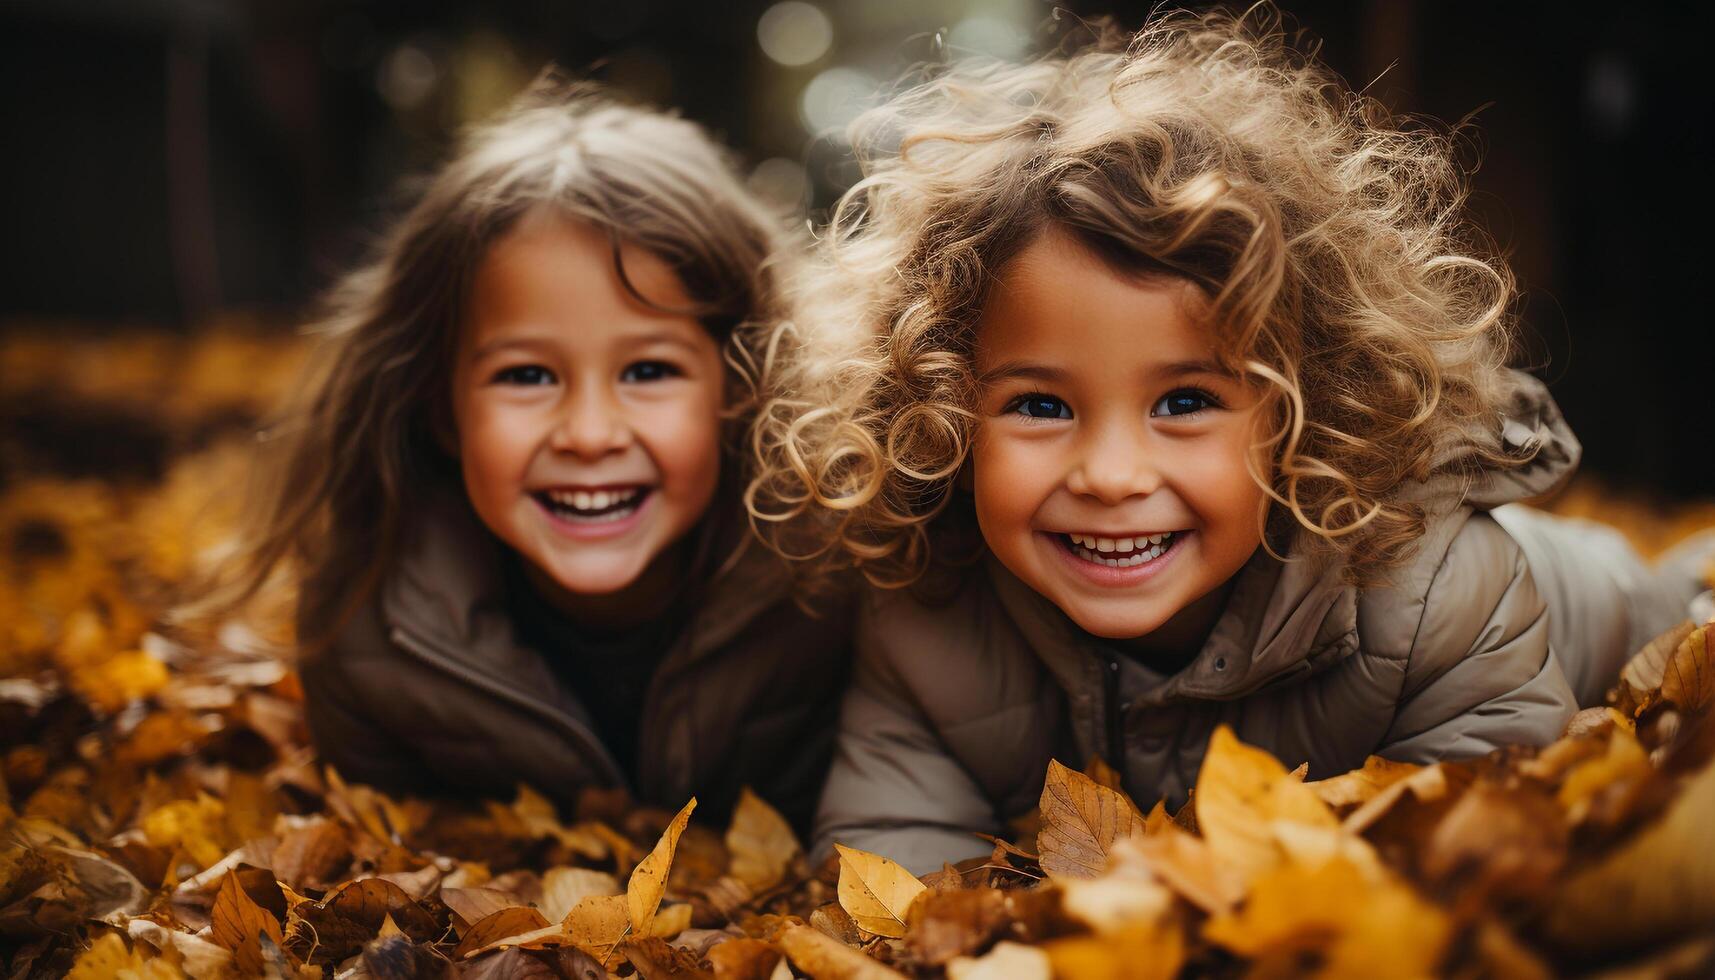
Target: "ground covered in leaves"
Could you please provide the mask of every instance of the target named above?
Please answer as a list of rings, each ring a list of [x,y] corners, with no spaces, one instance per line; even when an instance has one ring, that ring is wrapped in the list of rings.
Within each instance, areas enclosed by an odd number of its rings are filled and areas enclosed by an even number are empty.
[[[1176,814],[1136,807],[1101,762],[1049,769],[1040,809],[988,857],[918,879],[881,857],[846,848],[815,867],[767,802],[747,794],[725,827],[696,822],[695,800],[675,814],[631,806],[616,793],[587,792],[576,814],[561,814],[527,787],[513,799],[471,806],[388,797],[318,766],[307,746],[295,676],[271,651],[280,639],[236,623],[198,631],[164,621],[201,557],[226,539],[246,471],[245,427],[291,382],[298,345],[231,329],[195,338],[125,335],[0,343],[0,768],[0,959],[11,976],[166,977],[853,977],[1492,976],[1705,976],[1715,971],[1715,728],[1709,627],[1688,624],[1638,654],[1603,707],[1581,713],[1555,745],[1427,768],[1373,759],[1360,771],[1313,783],[1219,731],[1188,807]],[[1585,487],[1559,506],[1621,524],[1648,550],[1715,518],[1707,507],[1668,514]]]

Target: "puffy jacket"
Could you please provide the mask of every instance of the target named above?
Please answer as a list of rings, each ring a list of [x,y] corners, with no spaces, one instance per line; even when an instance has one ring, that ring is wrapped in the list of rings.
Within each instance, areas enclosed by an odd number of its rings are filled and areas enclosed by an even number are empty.
[[[1166,677],[1089,634],[991,558],[949,602],[931,604],[904,592],[869,593],[860,604],[853,686],[845,701],[835,759],[816,822],[819,849],[836,841],[890,856],[918,873],[989,850],[972,832],[1003,833],[1007,820],[1036,806],[1050,757],[1077,766],[1098,754],[1117,770],[1137,802],[1182,804],[1193,786],[1211,733],[1220,723],[1317,779],[1358,767],[1371,753],[1414,762],[1481,755],[1501,745],[1547,743],[1579,705],[1598,701],[1631,651],[1682,618],[1695,581],[1663,583],[1612,530],[1502,504],[1548,492],[1572,472],[1580,450],[1541,383],[1521,375],[1501,433],[1509,448],[1535,456],[1521,468],[1490,473],[1470,487],[1426,484],[1418,498],[1433,515],[1417,550],[1379,589],[1346,585],[1336,564],[1275,560],[1260,550],[1239,574],[1222,615],[1192,662]]]
[[[372,600],[356,612],[324,650],[301,665],[307,718],[317,752],[346,778],[393,790],[435,794],[509,797],[521,781],[568,807],[584,786],[627,786],[642,801],[674,809],[696,794],[701,814],[719,821],[747,783],[802,829],[808,827],[828,764],[839,700],[849,670],[850,610],[837,608],[813,617],[794,604],[782,563],[757,546],[748,547],[703,582],[693,612],[653,675],[645,696],[637,772],[624,774],[598,738],[583,700],[601,692],[573,690],[548,663],[553,651],[532,650],[516,641],[504,594],[500,547],[461,498],[440,498],[414,525],[408,545]],[[310,582],[300,609],[301,633],[311,633],[323,611],[339,604],[338,589]],[[716,553],[729,553],[745,528],[736,520]]]

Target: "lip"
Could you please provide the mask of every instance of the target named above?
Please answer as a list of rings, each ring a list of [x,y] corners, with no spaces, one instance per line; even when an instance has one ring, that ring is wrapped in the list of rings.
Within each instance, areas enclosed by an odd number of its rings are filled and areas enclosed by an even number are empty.
[[[632,513],[620,520],[601,523],[586,523],[569,521],[560,517],[541,502],[534,493],[526,495],[537,510],[557,533],[574,540],[583,541],[602,540],[620,537],[634,530],[652,508],[657,494],[651,486],[645,494],[643,500]],[[577,485],[576,489],[587,490],[621,488],[635,486],[639,484],[607,484],[598,486]],[[571,489],[568,486],[553,489]]]
[[[1143,585],[1158,575],[1179,556],[1188,540],[1197,533],[1192,530],[1178,531],[1169,548],[1154,560],[1136,566],[1116,567],[1101,565],[1079,558],[1060,543],[1061,534],[1056,532],[1037,532],[1043,545],[1055,552],[1073,573],[1084,580],[1103,588],[1125,588]]]

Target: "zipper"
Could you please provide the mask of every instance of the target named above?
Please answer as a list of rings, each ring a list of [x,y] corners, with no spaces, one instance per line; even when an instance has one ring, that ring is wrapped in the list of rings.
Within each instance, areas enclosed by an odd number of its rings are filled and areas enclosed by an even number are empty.
[[[614,784],[629,788],[629,782],[605,747],[586,725],[557,708],[527,695],[471,668],[446,654],[430,643],[395,626],[389,633],[393,642],[426,663],[494,696],[526,709],[583,747],[588,755]]]
[[[1107,744],[1107,762],[1123,779],[1126,769],[1124,739],[1124,726],[1120,703],[1119,684],[1120,664],[1116,655],[1104,654],[1103,679]]]

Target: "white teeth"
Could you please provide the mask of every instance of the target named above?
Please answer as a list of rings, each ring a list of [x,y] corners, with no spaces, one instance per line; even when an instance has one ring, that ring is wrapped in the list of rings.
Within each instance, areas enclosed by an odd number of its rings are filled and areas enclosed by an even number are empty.
[[[1110,538],[1099,538],[1096,539],[1096,547],[1099,552],[1107,553],[1115,550],[1115,541]]]
[[[604,509],[618,496],[615,494],[611,495],[607,492],[603,491],[597,491],[592,494],[592,506],[596,509]]]
[[[1174,532],[1137,536],[1130,538],[1107,538],[1067,532],[1066,537],[1071,543],[1073,553],[1080,558],[1096,564],[1111,567],[1133,567],[1157,559],[1171,547]]]
[[[1133,539],[1128,537],[1115,539],[1114,551],[1118,552],[1130,552],[1133,548]]]
[[[572,494],[572,504],[575,508],[583,510],[593,509],[592,494],[582,491],[577,491]]]
[[[624,518],[631,510],[626,505],[634,504],[643,492],[641,487],[609,491],[600,490],[594,491],[547,490],[544,494],[551,502],[563,511],[570,511],[585,520],[602,521]]]

